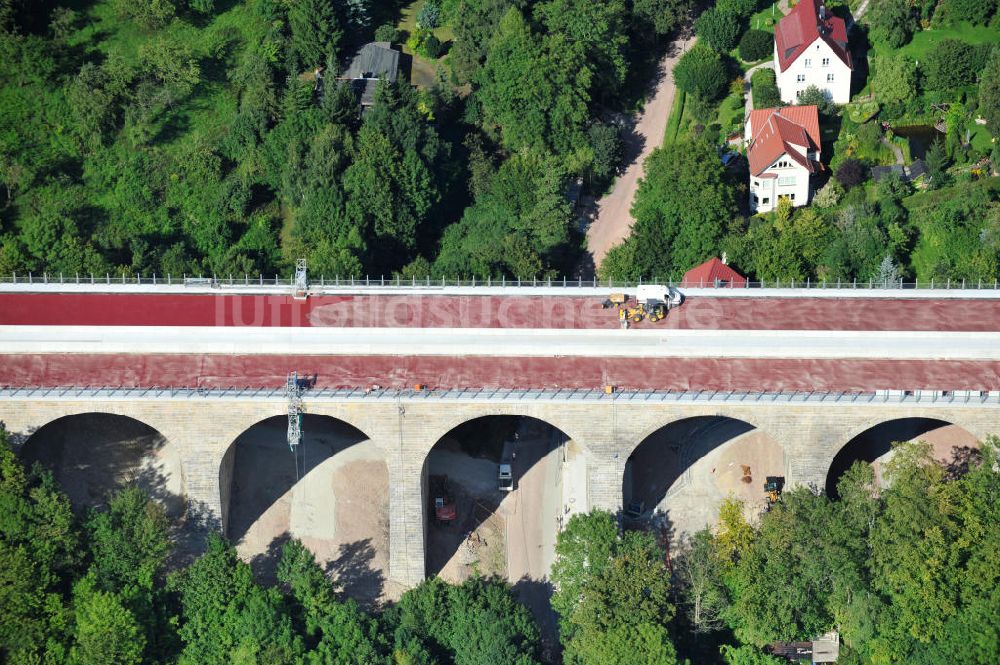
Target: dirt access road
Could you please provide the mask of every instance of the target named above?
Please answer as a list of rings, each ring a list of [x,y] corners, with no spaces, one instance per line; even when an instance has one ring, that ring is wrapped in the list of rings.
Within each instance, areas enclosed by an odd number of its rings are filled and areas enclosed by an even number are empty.
[[[431,473],[447,475],[460,512],[456,524],[442,525],[431,522],[428,533],[428,574],[459,584],[475,573],[505,575],[513,585],[518,598],[529,607],[539,624],[546,644],[554,645],[558,640],[556,617],[550,605],[552,587],[548,578],[554,556],[563,498],[562,484],[564,435],[548,425],[529,419],[521,419],[518,425],[513,470],[515,486],[512,492],[500,492],[497,487],[497,461],[468,455],[454,442],[445,442],[430,453],[428,463]],[[470,549],[465,540],[471,531],[474,544]],[[492,516],[485,515],[492,508]]]
[[[673,104],[676,91],[672,75],[673,68],[682,54],[695,43],[694,36],[683,35],[672,42],[658,69],[654,92],[624,139],[624,152],[629,164],[615,182],[612,190],[595,204],[592,200],[583,202],[584,209],[593,209],[593,218],[587,230],[587,241],[588,251],[593,261],[591,270],[595,271],[610,248],[624,240],[629,234],[633,221],[630,211],[647,156],[662,143],[669,114]]]

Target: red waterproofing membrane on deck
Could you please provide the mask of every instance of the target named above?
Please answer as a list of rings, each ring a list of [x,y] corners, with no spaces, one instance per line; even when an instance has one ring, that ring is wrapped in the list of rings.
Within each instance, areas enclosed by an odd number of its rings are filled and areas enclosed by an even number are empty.
[[[1000,389],[1000,362],[955,361],[748,359],[693,359],[659,358],[641,359],[502,357],[465,357],[214,355],[45,354],[0,356],[0,386],[171,386],[178,387],[283,386],[288,372],[296,369],[300,376],[315,377],[317,387],[411,387],[417,383],[433,388],[492,387],[597,389],[607,384],[629,389],[811,391],[865,391],[896,388],[954,390]]]
[[[616,309],[603,310],[599,297],[535,296],[484,296],[402,295],[315,296],[303,301],[284,296],[244,295],[6,294],[0,294],[0,325],[260,326],[520,328],[614,328],[619,325]],[[665,321],[655,324],[645,322],[637,326],[688,329],[849,330],[1000,331],[1000,300],[964,299],[937,299],[729,298],[690,297],[680,309],[671,311]]]

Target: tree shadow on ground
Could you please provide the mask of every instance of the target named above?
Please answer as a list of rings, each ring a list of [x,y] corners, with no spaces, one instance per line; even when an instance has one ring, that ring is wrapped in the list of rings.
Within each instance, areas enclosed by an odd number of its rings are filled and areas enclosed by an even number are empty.
[[[264,513],[316,467],[343,450],[368,439],[362,432],[340,421],[322,416],[305,414],[302,423],[302,430],[308,436],[294,453],[289,450],[286,435],[286,417],[279,416],[259,422],[238,437],[232,445],[232,488],[230,493],[227,535],[232,542],[239,542]]]
[[[371,609],[378,607],[384,589],[385,581],[383,572],[371,566],[377,552],[368,538],[340,545],[337,558],[327,563],[326,572],[340,589],[344,595],[355,600],[364,608]]]
[[[554,590],[553,584],[547,580],[532,579],[525,576],[513,584],[512,590],[515,597],[530,610],[540,630],[542,646],[542,661],[552,663],[561,662],[561,646],[559,635],[558,616],[552,608],[551,601]]]
[[[949,480],[957,480],[966,474],[973,468],[982,463],[982,450],[969,446],[953,446],[950,459],[944,462],[946,477]]]

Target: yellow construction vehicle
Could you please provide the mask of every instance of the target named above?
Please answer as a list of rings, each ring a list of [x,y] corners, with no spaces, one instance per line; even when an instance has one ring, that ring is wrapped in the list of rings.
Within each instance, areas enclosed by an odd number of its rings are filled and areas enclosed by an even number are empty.
[[[784,481],[784,477],[772,476],[768,476],[764,485],[767,501],[767,508],[770,509],[779,499],[783,489]]]

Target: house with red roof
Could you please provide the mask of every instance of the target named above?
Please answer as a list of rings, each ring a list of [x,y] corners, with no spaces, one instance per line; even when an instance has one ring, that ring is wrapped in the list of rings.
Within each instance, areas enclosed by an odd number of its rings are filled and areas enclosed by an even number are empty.
[[[685,273],[680,285],[687,288],[716,287],[745,287],[747,283],[746,278],[727,265],[724,259],[713,258],[689,270]]]
[[[811,193],[811,177],[824,168],[820,161],[821,151],[818,108],[814,105],[752,110],[746,119],[745,136],[750,175],[749,179],[750,207],[752,211],[761,213],[773,210],[781,198],[787,198],[794,207],[808,204]]]
[[[777,84],[783,102],[795,104],[802,92],[812,85],[825,92],[834,103],[842,104],[850,101],[850,90],[853,64],[848,45],[847,28],[844,19],[832,15],[822,4],[823,0],[801,0],[774,28],[775,39],[774,62]]]

